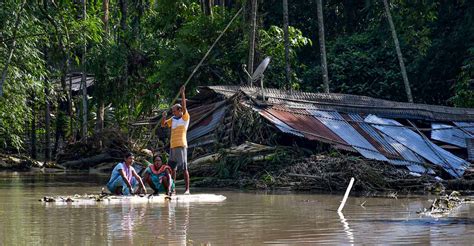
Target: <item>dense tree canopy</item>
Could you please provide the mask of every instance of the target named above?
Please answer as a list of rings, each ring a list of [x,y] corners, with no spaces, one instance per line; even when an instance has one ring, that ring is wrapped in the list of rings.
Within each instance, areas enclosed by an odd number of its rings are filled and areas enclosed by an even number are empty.
[[[244,12],[230,27],[188,84],[188,92],[201,85],[231,84],[244,85],[248,81],[241,64],[247,64],[249,45],[250,1],[208,0],[117,0],[85,1],[85,17],[83,1],[43,1],[6,0],[0,3],[0,67],[3,71],[0,94],[0,148],[23,150],[25,141],[37,134],[44,134],[49,117],[57,135],[64,131],[64,138],[73,139],[81,130],[81,113],[87,112],[87,130],[93,131],[101,109],[105,110],[105,124],[126,129],[128,124],[140,117],[149,116],[157,109],[167,107],[180,87],[233,16],[243,6]],[[391,0],[390,9],[400,42],[415,102],[466,107],[474,107],[474,94],[472,88],[474,73],[474,2],[465,0]],[[325,0],[323,4],[330,92],[357,94],[400,101],[407,101],[394,46],[382,1]],[[271,65],[266,72],[265,86],[314,92],[323,92],[318,44],[318,31],[315,0],[301,1],[288,0],[291,77],[289,85],[285,76],[285,56],[282,0],[260,1],[258,3],[255,66],[268,55],[272,57]],[[67,74],[84,71],[95,77],[95,84],[87,99],[87,110],[82,109],[81,96],[68,90]]]

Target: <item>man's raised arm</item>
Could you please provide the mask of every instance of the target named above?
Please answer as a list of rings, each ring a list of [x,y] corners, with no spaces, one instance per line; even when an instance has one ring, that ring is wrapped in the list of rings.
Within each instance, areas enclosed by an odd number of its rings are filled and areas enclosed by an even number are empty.
[[[164,111],[162,112],[161,127],[165,127],[167,126],[166,122],[166,118],[167,114],[166,111]]]
[[[182,100],[181,104],[183,112],[183,114],[187,112],[186,104],[185,91],[185,87],[184,85],[180,88],[180,92]]]

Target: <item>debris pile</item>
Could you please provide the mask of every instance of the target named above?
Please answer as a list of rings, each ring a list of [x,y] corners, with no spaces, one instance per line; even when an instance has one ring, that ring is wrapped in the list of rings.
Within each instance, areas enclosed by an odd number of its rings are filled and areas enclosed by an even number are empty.
[[[31,167],[42,167],[43,163],[40,162],[32,159],[32,158],[22,155],[7,155],[0,153],[0,170],[4,169],[5,170],[27,171],[31,169]]]
[[[124,136],[119,130],[107,129],[93,135],[85,140],[82,140],[68,145],[57,157],[57,163],[69,169],[85,169],[93,167],[100,166],[105,170],[111,169],[114,164],[123,159],[123,155],[127,152],[131,151],[139,155],[149,156],[148,152],[139,150],[138,148],[134,148],[135,145]],[[141,156],[137,156],[136,160],[139,162]]]
[[[207,177],[193,184],[200,186],[223,187],[229,186],[241,188],[260,189],[282,189],[300,191],[340,192],[345,190],[352,176],[356,179],[353,190],[357,192],[397,192],[437,192],[430,188],[441,182],[430,175],[412,176],[408,170],[397,168],[388,163],[337,153],[310,155],[299,148],[283,147],[272,147],[248,142],[241,145],[222,150],[221,152],[205,156],[190,163],[190,172],[196,176]]]
[[[313,155],[298,162],[284,169],[280,178],[284,183],[292,184],[294,190],[323,190],[331,192],[334,191],[344,191],[352,176],[357,180],[353,189],[360,192],[367,191],[403,191],[407,192],[414,191],[423,191],[425,186],[434,182],[438,182],[432,177],[427,175],[413,176],[406,170],[397,168],[390,164],[384,162],[366,159],[358,157],[337,154],[336,156],[324,155]]]
[[[456,191],[454,191],[449,195],[444,195],[439,197],[435,199],[429,208],[424,208],[424,210],[419,212],[421,214],[435,217],[439,217],[447,215],[452,211],[457,208],[461,206],[464,201],[464,199],[460,198],[460,193]]]

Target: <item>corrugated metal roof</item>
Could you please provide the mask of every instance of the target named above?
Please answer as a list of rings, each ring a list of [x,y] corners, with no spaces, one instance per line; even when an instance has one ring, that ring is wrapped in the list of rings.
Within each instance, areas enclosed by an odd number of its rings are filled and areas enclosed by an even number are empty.
[[[269,113],[263,110],[257,110],[261,116],[262,115],[265,118],[270,121],[281,131],[285,133],[286,133],[301,137],[304,137],[304,135],[280,120]]]
[[[215,86],[204,86],[199,88],[200,90],[203,89],[208,89],[215,92],[223,95],[227,97],[231,97],[232,96],[239,91],[241,87],[239,86],[231,86],[233,85],[221,86],[217,85]]]
[[[412,162],[420,163],[424,163],[425,162],[423,158],[402,144],[397,141],[393,138],[389,136],[382,132],[382,136],[385,142],[386,141],[391,146],[402,156],[404,160]]]
[[[410,171],[420,173],[435,173],[432,169],[425,167],[426,160],[442,167],[454,177],[460,177],[468,165],[468,163],[438,146],[393,120],[385,119],[380,117],[415,119],[421,119],[433,121],[455,121],[474,133],[474,109],[453,108],[449,107],[419,104],[396,102],[355,95],[315,93],[307,93],[264,88],[266,100],[263,104],[269,107],[260,110],[254,109],[271,122],[281,131],[298,136],[331,144],[337,148],[353,151],[357,151],[367,158],[381,160],[400,166],[406,166]],[[252,107],[256,101],[260,102],[261,89],[256,87],[224,86],[210,86],[204,87],[208,95],[222,95],[230,97],[238,93],[243,95],[248,107]],[[366,124],[360,114],[366,115],[375,113],[384,122],[371,122],[369,118]],[[201,122],[207,124],[208,119]],[[317,113],[316,117],[311,113]]]
[[[431,134],[431,139],[437,140],[440,141],[454,145],[459,147],[466,148],[466,143],[465,139],[469,137],[465,132],[461,131],[461,130],[449,125],[437,123],[432,123],[431,125],[432,129]]]
[[[66,75],[66,87],[69,91],[69,85],[71,84],[72,91],[77,91],[81,90],[82,74],[82,72],[79,72],[75,73],[71,73]],[[93,85],[95,81],[95,80],[94,76],[90,74],[86,74],[86,86],[89,87]],[[57,81],[57,83],[60,83],[60,81]]]
[[[351,151],[356,151],[350,147],[348,143],[334,133],[318,120],[315,118],[308,112],[304,110],[291,110],[287,108],[280,106],[275,105],[271,108],[264,110],[271,115],[277,118],[281,121],[303,134],[305,138],[312,140],[316,140],[327,143],[333,144],[337,148],[346,150]]]
[[[381,154],[384,154],[389,160],[388,162],[394,165],[401,166],[405,167],[412,172],[419,173],[427,173],[434,174],[435,172],[430,168],[426,168],[422,166],[424,162],[422,158],[418,156],[410,150],[402,145],[394,141],[392,142],[393,146],[381,135],[378,132],[378,131],[368,124],[364,122],[362,117],[357,114],[349,114],[348,117],[356,122],[351,122],[351,124],[358,125],[362,131],[366,133],[366,135],[362,134],[365,138],[369,140],[377,149],[381,149]],[[403,154],[403,155],[397,152],[397,148]],[[368,135],[371,138],[367,138]]]
[[[474,138],[468,138],[467,140],[466,138],[466,143],[468,155],[468,160],[473,161],[474,159]]]
[[[212,114],[206,118],[210,119],[207,124],[197,125],[188,131],[187,135],[187,139],[189,143],[190,142],[197,138],[198,138],[214,130],[219,122],[221,122],[221,121],[225,114],[227,107],[222,107],[218,109]]]
[[[193,108],[189,108],[188,111],[190,115],[190,118],[197,121],[198,120],[206,113],[212,111],[216,108],[216,103],[212,103],[214,104],[206,104]]]
[[[212,119],[208,117],[210,113],[211,113],[218,108],[222,106],[227,102],[225,101],[220,101],[213,103],[205,104],[195,107],[189,107],[187,108],[188,112],[190,115],[190,122],[189,129],[193,128],[195,124],[201,125],[205,125],[209,123],[210,122],[206,122],[205,123],[206,119],[208,120]],[[159,115],[138,121],[132,124],[133,125],[135,126],[148,125],[158,124],[161,119],[161,112]]]
[[[471,135],[471,137],[474,137],[474,123],[470,122],[453,122],[454,124],[462,129],[462,131],[466,133]]]
[[[347,113],[360,113],[375,114],[383,117],[396,118],[419,119],[443,121],[474,121],[474,109],[468,108],[458,108],[434,105],[419,104],[391,101],[363,96],[331,93],[310,93],[295,91],[287,91],[269,88],[265,88],[264,93],[269,103],[283,104],[289,107],[293,107],[303,109],[309,108],[323,110],[332,110]],[[251,97],[256,98],[260,95],[260,88],[254,87],[226,86],[209,86],[204,88],[206,88],[229,97],[240,91]]]
[[[209,144],[216,142],[216,138],[215,134],[208,134],[198,138],[197,138],[190,142],[188,142],[188,148],[192,148]]]
[[[373,146],[377,148],[381,153],[388,157],[395,158],[400,157],[399,153],[386,141],[383,138],[373,127],[368,124],[364,122],[363,118],[359,114],[351,113],[349,114],[348,115],[349,119],[353,120],[355,122],[350,122],[353,126],[357,125],[364,133],[370,137],[370,138],[364,136],[364,134],[359,131],[365,138],[369,140]],[[359,129],[355,127],[353,127],[357,130]]]
[[[383,155],[373,146],[361,135],[348,123],[345,120],[338,112],[332,111],[306,110],[309,112],[326,126],[343,139],[354,148],[363,156],[367,158],[372,159],[384,161],[388,161],[388,159]]]
[[[391,138],[402,144],[434,164],[442,167],[447,172],[454,177],[461,177],[465,170],[469,165],[469,163],[434,144],[428,140],[423,139],[422,136],[403,126],[395,120],[380,118],[374,115],[370,115],[365,118],[366,123],[375,123],[373,126]]]
[[[219,101],[219,102],[208,104],[203,105],[196,107],[190,108],[188,109],[190,116],[190,120],[191,118],[189,129],[192,129],[196,124],[199,125],[205,125],[209,122],[202,122],[210,119],[213,117],[208,117],[209,115],[219,108],[222,108],[224,104],[225,106],[226,101]]]
[[[431,174],[435,174],[435,172],[430,168],[426,168],[419,164],[415,164],[411,162],[402,160],[389,160],[389,164],[390,163],[397,166],[404,166],[409,170],[412,172],[423,174],[426,173]]]

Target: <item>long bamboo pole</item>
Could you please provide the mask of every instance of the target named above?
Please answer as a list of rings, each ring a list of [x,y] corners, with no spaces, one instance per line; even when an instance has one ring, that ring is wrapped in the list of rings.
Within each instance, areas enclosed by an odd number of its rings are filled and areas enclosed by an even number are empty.
[[[227,30],[237,17],[239,16],[243,9],[243,7],[238,10],[238,11],[233,17],[224,29],[211,46],[195,68],[194,68],[192,72],[188,77],[183,86],[186,86],[205,60],[208,56],[217,43],[222,37]],[[146,146],[154,135],[159,125],[160,127],[160,123],[162,119],[161,117],[160,117],[157,124],[153,129],[151,134],[149,134],[150,138],[144,143],[144,146]],[[171,105],[173,105],[176,101],[180,94],[179,92],[178,92],[171,102],[170,106]]]
[[[289,39],[289,27],[288,6],[288,0],[283,0],[283,16],[284,36],[285,56],[285,71],[286,85],[284,86],[288,86],[291,90],[290,78],[291,68],[290,68],[289,47],[290,46]]]
[[[329,86],[328,71],[327,67],[326,50],[325,43],[324,26],[322,4],[322,0],[316,0],[317,6],[317,11],[319,39],[319,44],[321,56],[321,63],[322,75],[325,93],[329,93]]]
[[[251,2],[252,4],[251,13],[251,22],[250,37],[249,44],[248,71],[250,75],[253,75],[254,67],[255,44],[256,28],[257,5],[257,0],[252,0]],[[252,79],[249,78],[249,82],[250,86],[254,86],[252,84]]]
[[[397,56],[399,63],[403,80],[408,101],[408,102],[413,103],[413,99],[409,81],[408,78],[401,50],[399,42],[395,28],[392,18],[387,0],[383,0],[384,5],[387,17],[390,27],[396,50]]]

